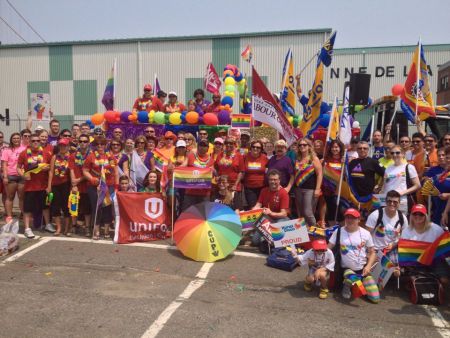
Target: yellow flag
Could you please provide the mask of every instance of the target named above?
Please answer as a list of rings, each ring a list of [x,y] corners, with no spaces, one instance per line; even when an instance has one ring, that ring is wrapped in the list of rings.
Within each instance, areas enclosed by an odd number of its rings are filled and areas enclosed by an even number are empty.
[[[331,140],[336,140],[338,137],[340,129],[340,118],[339,113],[337,109],[337,98],[334,99],[332,111],[330,115],[330,120],[328,128],[327,137],[327,142]]]

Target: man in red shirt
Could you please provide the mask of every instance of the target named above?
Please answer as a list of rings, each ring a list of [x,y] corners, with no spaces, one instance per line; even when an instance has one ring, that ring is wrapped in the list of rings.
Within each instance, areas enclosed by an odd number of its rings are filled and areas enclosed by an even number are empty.
[[[209,143],[205,140],[200,140],[198,144],[197,151],[189,153],[187,159],[187,167],[206,168],[211,168],[213,171],[214,163],[214,159],[212,155],[208,153],[208,149]],[[211,193],[210,189],[185,189],[185,193],[181,208],[182,212],[190,206],[202,202],[209,201],[210,193]]]
[[[136,113],[138,111],[145,111],[150,112],[151,110],[160,111],[164,111],[164,107],[160,100],[155,96],[151,95],[153,94],[152,87],[149,83],[144,86],[144,92],[143,96],[136,99],[133,106],[133,113]]]
[[[24,225],[25,229],[24,233],[27,238],[33,238],[35,237],[30,227],[34,213],[43,213],[47,225],[45,229],[51,232],[56,232],[49,222],[49,209],[45,207],[46,194],[50,192],[48,185],[48,172],[50,168],[50,164],[51,156],[48,152],[44,151],[40,143],[40,137],[36,134],[32,134],[31,137],[30,145],[19,155],[17,169],[18,174],[24,178]],[[37,173],[32,172],[34,169]]]
[[[280,184],[280,178],[281,174],[278,170],[274,169],[267,173],[269,187],[264,187],[261,191],[258,201],[252,209],[256,209],[263,208],[263,214],[269,217],[273,223],[288,221],[289,203],[289,196],[287,192]],[[259,245],[263,238],[257,230],[252,239],[252,243],[255,245]]]

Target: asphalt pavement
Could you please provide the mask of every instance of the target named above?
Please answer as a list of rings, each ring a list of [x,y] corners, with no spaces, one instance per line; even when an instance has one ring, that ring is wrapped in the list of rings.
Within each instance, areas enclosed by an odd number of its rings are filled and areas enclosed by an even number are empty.
[[[299,268],[290,273],[268,267],[261,255],[240,251],[224,260],[211,264],[195,262],[185,258],[167,242],[153,242],[149,245],[115,245],[105,241],[95,242],[79,238],[58,238],[48,237],[35,240],[21,239],[20,256],[5,257],[0,260],[0,337],[139,337],[143,336],[174,337],[357,337],[365,336],[378,337],[450,337],[450,313],[448,305],[436,308],[413,305],[408,301],[407,294],[390,288],[384,291],[381,302],[375,305],[363,299],[345,301],[338,295],[330,294],[327,300],[319,300],[317,290],[310,293],[303,291],[303,280],[307,269]]]

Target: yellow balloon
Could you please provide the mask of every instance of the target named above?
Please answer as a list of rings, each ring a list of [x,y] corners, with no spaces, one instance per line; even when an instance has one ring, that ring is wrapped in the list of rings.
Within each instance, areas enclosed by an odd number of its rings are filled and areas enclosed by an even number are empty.
[[[230,77],[226,77],[224,82],[226,86],[231,85],[235,86],[233,85],[235,85],[235,81],[234,78]]]
[[[182,120],[181,119],[181,113],[175,112],[170,114],[169,119],[170,124],[174,125],[178,125],[181,124]]]

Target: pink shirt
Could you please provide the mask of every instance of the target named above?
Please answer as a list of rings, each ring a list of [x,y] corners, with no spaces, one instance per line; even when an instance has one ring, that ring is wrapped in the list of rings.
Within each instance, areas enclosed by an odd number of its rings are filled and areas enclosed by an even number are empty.
[[[1,157],[1,161],[6,161],[7,163],[7,175],[18,175],[17,168],[18,158],[21,152],[23,152],[26,148],[25,146],[21,145],[21,146],[11,149],[12,148],[7,148],[3,150]]]

